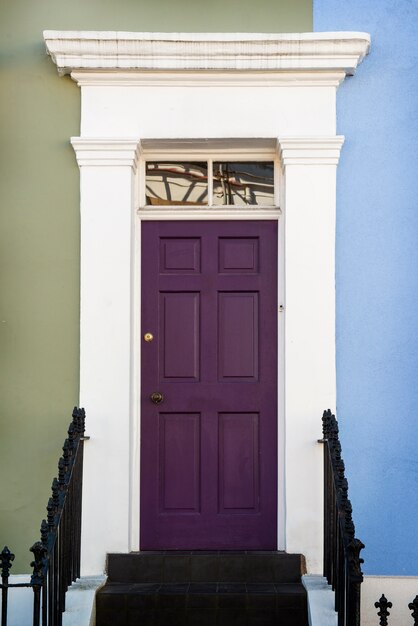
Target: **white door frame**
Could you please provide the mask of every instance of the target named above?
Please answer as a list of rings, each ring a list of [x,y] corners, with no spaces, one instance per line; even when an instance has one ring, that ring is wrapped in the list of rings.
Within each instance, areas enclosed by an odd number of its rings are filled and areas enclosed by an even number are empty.
[[[278,313],[283,327],[283,371],[278,373],[284,381],[283,424],[284,465],[282,475],[284,507],[280,545],[289,552],[305,553],[309,572],[319,573],[322,563],[322,474],[321,451],[316,442],[320,434],[322,409],[335,406],[335,240],[336,168],[343,139],[335,135],[336,89],[347,73],[352,73],[369,49],[369,37],[363,33],[311,33],[299,35],[221,34],[79,33],[45,32],[48,51],[62,73],[70,73],[82,89],[81,136],[72,140],[80,168],[81,210],[81,325],[80,398],[87,410],[90,440],[85,453],[83,516],[83,574],[95,574],[103,571],[106,552],[139,549],[139,464],[138,395],[139,373],[137,313],[139,305],[138,166],[147,144],[168,151],[167,140],[174,139],[190,151],[205,142],[243,141],[240,149],[249,154],[268,142],[276,154],[282,171],[280,190],[281,223],[284,313]]]
[[[197,221],[220,220],[261,220],[265,219],[278,221],[278,303],[284,303],[284,234],[281,225],[280,193],[282,188],[283,174],[275,140],[249,140],[221,139],[209,140],[196,139],[183,142],[176,140],[147,140],[140,142],[136,171],[137,180],[135,197],[136,217],[134,221],[135,243],[133,253],[135,257],[134,270],[136,276],[133,287],[134,310],[133,321],[133,359],[134,381],[141,381],[141,345],[142,341],[141,306],[141,226],[143,221],[151,220],[172,221],[192,220]],[[234,161],[274,161],[275,208],[252,207],[232,208],[215,207],[209,208],[192,207],[158,208],[145,206],[145,161],[167,160],[178,161],[203,161],[207,159]],[[284,314],[277,314],[278,333],[277,362],[278,372],[277,434],[278,438],[277,461],[278,494],[277,503],[277,545],[279,550],[285,550],[285,486],[284,479],[285,471],[284,392]],[[130,544],[132,550],[139,550],[140,522],[140,452],[136,442],[140,442],[141,405],[140,398],[140,386],[138,382],[132,387],[133,403],[133,418],[131,438],[131,514]]]

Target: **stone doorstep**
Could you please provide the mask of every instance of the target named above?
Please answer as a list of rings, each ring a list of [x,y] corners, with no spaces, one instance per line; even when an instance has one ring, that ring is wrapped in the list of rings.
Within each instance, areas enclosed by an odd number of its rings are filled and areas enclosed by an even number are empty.
[[[300,582],[302,575],[306,573],[305,561],[302,555],[279,552],[224,552],[220,551],[210,552],[199,551],[179,552],[164,551],[123,554],[109,554],[107,564],[108,582],[152,583],[193,582],[214,582],[295,583]]]
[[[106,576],[86,576],[79,579],[69,587],[66,596],[66,609],[63,615],[63,626],[89,626],[95,622],[95,604],[96,592],[106,583]]]
[[[307,626],[307,598],[305,589],[301,583],[262,584],[250,583],[173,583],[151,584],[108,583],[98,592],[96,601],[98,617],[97,626],[130,626],[147,624],[193,625],[230,626],[234,624],[238,626]]]

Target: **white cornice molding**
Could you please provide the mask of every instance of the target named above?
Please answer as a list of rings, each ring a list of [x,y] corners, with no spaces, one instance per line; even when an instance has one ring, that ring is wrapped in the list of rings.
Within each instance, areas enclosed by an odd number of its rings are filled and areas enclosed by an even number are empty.
[[[77,161],[79,166],[117,166],[132,167],[135,172],[136,170],[140,152],[140,140],[131,138],[111,139],[105,138],[93,138],[71,137],[71,143],[76,154]]]
[[[335,137],[279,138],[277,142],[277,147],[283,169],[289,165],[337,165],[339,160],[341,148],[344,142],[344,136],[333,136]]]
[[[103,70],[187,71],[192,70],[221,70],[269,72],[286,71],[308,72],[317,71],[343,72],[347,74],[353,74],[357,66],[368,52],[370,47],[370,37],[367,33],[353,32],[267,34],[253,33],[144,33],[122,32],[60,31],[47,30],[44,34],[47,51],[57,66],[60,74],[66,74],[81,69],[94,71]]]
[[[248,88],[255,87],[264,87],[289,86],[295,87],[320,86],[328,86],[337,87],[344,79],[346,75],[345,71],[319,71],[314,72],[302,71],[285,71],[281,72],[261,71],[251,71],[243,72],[231,70],[227,71],[189,70],[185,72],[173,71],[169,72],[165,71],[151,72],[133,70],[107,71],[103,70],[95,71],[82,69],[71,71],[71,77],[80,87],[89,86],[138,86],[161,87],[179,86],[186,87],[244,87]]]
[[[139,139],[135,138],[122,138],[118,139],[71,137],[71,143],[74,149],[79,166],[120,166],[131,167],[136,171],[138,162],[141,152],[145,154],[152,154],[153,158],[164,155],[166,157],[171,153],[176,154],[180,151],[187,151],[188,155],[192,154],[204,154],[221,150],[227,140],[214,140],[210,141],[194,140],[179,141],[143,140],[143,148]],[[344,142],[344,136],[332,137],[290,137],[277,139],[277,151],[282,167],[294,164],[338,164],[341,148]],[[233,143],[229,148],[236,158],[242,153],[247,154],[249,145],[253,146],[251,154],[273,156],[273,141],[266,139],[253,140],[228,140]]]

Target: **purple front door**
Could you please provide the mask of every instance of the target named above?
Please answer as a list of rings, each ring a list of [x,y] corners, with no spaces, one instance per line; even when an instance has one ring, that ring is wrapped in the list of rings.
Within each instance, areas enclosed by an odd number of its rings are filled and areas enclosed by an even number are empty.
[[[178,221],[174,222],[144,222],[142,226],[141,497],[141,549],[276,549],[277,543],[277,223],[270,221]],[[155,391],[163,395],[158,405],[149,398]],[[145,333],[152,333],[153,339],[145,341]]]

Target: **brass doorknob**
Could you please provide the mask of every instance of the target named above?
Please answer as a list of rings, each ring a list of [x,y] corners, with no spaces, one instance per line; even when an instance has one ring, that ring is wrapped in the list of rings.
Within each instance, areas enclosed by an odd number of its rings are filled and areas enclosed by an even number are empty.
[[[155,404],[158,404],[162,402],[164,398],[162,393],[158,392],[153,392],[150,396],[151,401]]]

